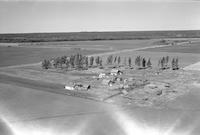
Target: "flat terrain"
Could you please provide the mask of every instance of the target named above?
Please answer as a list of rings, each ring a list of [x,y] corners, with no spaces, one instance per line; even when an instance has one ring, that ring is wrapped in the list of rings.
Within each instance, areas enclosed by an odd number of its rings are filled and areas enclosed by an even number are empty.
[[[170,52],[177,53],[175,52],[180,53],[190,53],[195,54],[195,53],[199,54],[200,52],[200,42],[194,42],[194,43],[178,45],[170,46],[159,48],[150,48],[145,50],[145,51],[160,52]]]
[[[62,48],[41,48],[23,47],[4,47],[0,46],[0,58],[1,64],[0,62],[0,67],[5,66],[19,65],[24,64],[37,63],[45,59],[50,58],[57,56],[70,55],[78,52],[80,51],[76,49]],[[91,50],[81,50],[81,53],[86,54],[94,54],[104,52],[106,52],[106,50],[95,50],[89,49]]]
[[[55,57],[74,54],[80,52],[85,55],[102,53],[105,52],[110,52],[118,50],[127,49],[132,49],[151,46],[153,45],[154,40],[122,40],[120,41],[77,41],[71,42],[73,41],[58,43],[60,42],[55,42],[51,43],[47,42],[41,43],[31,43],[15,44],[1,43],[0,46],[0,62],[1,60],[0,66],[9,66],[14,65],[27,64],[39,62],[45,59]]]
[[[125,107],[115,106],[108,104],[101,103],[69,96],[34,90],[35,89],[21,87],[19,86],[2,83],[0,85],[1,117],[7,120],[6,124],[0,126],[1,127],[10,125],[12,131],[22,135],[28,134],[33,135],[40,135],[44,134],[49,135],[61,134],[102,135],[102,134],[109,135],[125,135],[135,133],[143,135],[147,134],[157,135],[161,134],[180,135],[184,134],[193,135],[198,135],[200,126],[199,119],[200,108],[199,101],[199,91],[195,88],[188,94],[183,97],[179,98],[175,101],[171,102],[163,109],[155,109],[143,107],[142,108],[133,106]]]
[[[122,32],[124,31],[114,32],[82,32],[62,33],[32,33],[12,34],[0,34],[0,42],[3,43],[7,42],[8,43],[30,42],[45,42],[64,41],[85,41],[104,40],[127,40],[132,39],[130,40],[145,39],[151,39],[170,38],[199,38],[200,36],[200,31],[198,30],[186,30],[184,31],[128,31]]]
[[[162,134],[167,135],[198,135],[200,131],[200,106],[199,102],[200,97],[199,86],[200,79],[198,77],[200,73],[197,71],[187,71],[180,75],[176,83],[185,83],[180,79],[189,79],[185,84],[188,83],[187,90],[183,89],[179,89],[183,94],[172,100],[170,100],[160,108],[156,108],[149,106],[140,107],[135,104],[125,105],[121,104],[110,104],[71,95],[76,93],[69,93],[63,89],[64,84],[69,80],[83,79],[84,75],[75,72],[67,73],[57,72],[53,70],[46,71],[42,69],[39,64],[32,64],[46,58],[71,54],[77,51],[80,47],[82,52],[87,55],[95,55],[100,54],[105,59],[107,55],[111,54],[121,56],[122,58],[129,57],[134,58],[139,55],[147,58],[151,57],[155,69],[157,65],[158,59],[163,56],[170,56],[170,60],[174,57],[179,57],[180,61],[180,68],[184,67],[200,61],[200,55],[195,51],[199,48],[198,43],[193,44],[188,47],[184,45],[177,46],[159,47],[144,49],[144,47],[153,47],[156,40],[124,40],[122,41],[88,41],[64,42],[60,44],[57,41],[51,44],[43,43],[37,43],[33,44],[27,43],[14,45],[10,47],[5,46],[0,48],[1,63],[0,74],[0,135],[11,135],[10,131],[18,135],[64,135],[68,134],[73,135],[128,135],[136,134],[141,135],[158,135]],[[169,80],[167,81],[174,81],[170,77],[178,75],[168,70],[161,74]],[[164,74],[168,72],[173,73],[169,77]],[[162,75],[157,77],[161,81],[163,81]],[[187,73],[192,74],[191,78],[188,78]],[[176,47],[175,51],[169,47]],[[163,49],[168,48],[168,50],[158,51]],[[135,76],[140,73],[139,72],[135,72]],[[194,80],[195,85],[192,84]]]

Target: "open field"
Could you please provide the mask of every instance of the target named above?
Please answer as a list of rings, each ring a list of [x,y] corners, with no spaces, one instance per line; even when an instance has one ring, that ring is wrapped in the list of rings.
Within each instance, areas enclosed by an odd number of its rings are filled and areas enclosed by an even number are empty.
[[[195,53],[199,54],[200,52],[200,41],[197,41],[193,43],[188,44],[190,43],[179,45],[170,46],[159,48],[150,48],[143,51],[159,52],[172,52],[177,53],[175,52],[180,53],[188,53],[195,54]]]
[[[61,43],[57,42],[49,43],[51,42],[43,43],[32,43],[16,44],[12,45],[5,43],[4,45],[3,42],[0,46],[0,62],[1,60],[0,66],[6,66],[17,65],[35,63],[42,61],[44,59],[61,56],[74,54],[80,52],[85,55],[102,53],[105,52],[112,52],[117,50],[128,49],[134,49],[144,47],[153,46],[155,41],[156,40],[123,40],[119,41],[81,41],[67,42],[63,42]]]
[[[84,32],[64,33],[34,33],[14,34],[0,34],[0,42],[16,43],[17,42],[44,42],[63,41],[78,41],[97,40],[116,40],[143,39],[150,39],[169,38],[199,38],[200,36],[200,31],[196,30],[189,30],[187,31],[140,31],[120,32]]]
[[[157,135],[161,134],[172,135],[198,135],[200,127],[199,119],[200,107],[199,101],[200,97],[199,87],[200,75],[199,71],[185,71],[183,68],[200,61],[200,56],[197,51],[199,47],[197,42],[193,43],[189,46],[183,45],[176,46],[156,47],[155,42],[161,39],[150,40],[92,41],[86,41],[62,42],[60,45],[59,42],[47,43],[25,43],[10,47],[0,47],[0,56],[1,61],[0,76],[0,129],[6,126],[12,131],[21,135],[20,133],[34,135],[42,135],[46,133],[48,135],[64,134],[79,135],[100,135],[105,134],[112,135],[127,135],[137,133],[140,135],[148,134]],[[102,84],[102,79],[93,78],[103,72],[110,72],[111,68],[106,66],[106,57],[111,54],[114,56],[121,56],[122,60],[121,64],[123,65],[124,58],[132,57],[133,62],[138,55],[151,59],[153,65],[152,69],[144,69],[138,70],[133,63],[133,69],[122,65],[119,69],[123,71],[122,78],[128,78],[132,77],[135,82],[148,81],[147,85],[128,91],[121,91],[113,90],[107,86]],[[41,63],[31,64],[47,58],[55,57],[77,53],[77,47],[79,52],[85,55],[101,56],[103,60],[104,69],[100,69],[95,67],[82,71],[67,71],[59,69],[52,69],[46,70],[41,68]],[[180,70],[176,71],[169,69],[162,71],[157,68],[158,59],[164,56],[169,56],[170,62],[173,57],[179,57]],[[71,91],[63,89],[65,84],[69,84],[72,82],[90,83],[92,87],[87,91]],[[159,88],[149,88],[148,84],[153,84]]]
[[[71,82],[83,80],[87,80],[86,78],[91,78],[92,76],[96,76],[100,73],[93,73],[89,71],[88,72],[82,71],[76,73],[75,71],[69,72],[64,71],[60,70],[50,70],[44,71],[46,70],[42,69],[40,64],[35,64],[35,65],[15,66],[8,68],[1,68],[1,74],[27,79],[38,81],[53,83],[57,84],[61,84],[63,88],[65,84],[69,84]],[[123,59],[130,57],[131,57],[133,61],[138,55],[143,56],[141,57],[151,58],[152,63],[154,68],[157,70],[153,70],[151,71],[156,73],[158,69],[157,67],[158,59],[159,59],[164,56],[170,56],[168,61],[170,61],[175,57],[179,57],[180,63],[180,68],[184,68],[184,67],[197,62],[200,60],[199,54],[194,53],[194,54],[177,53],[167,52],[159,52],[155,53],[150,51],[144,51],[147,46],[147,48],[160,49],[164,48],[166,47],[159,46],[155,46],[154,44],[155,40],[148,40],[151,42],[145,46],[144,45],[140,47],[138,45],[144,43],[144,41],[141,42],[137,41],[135,43],[136,46],[134,46],[130,49],[124,49],[120,50],[112,51],[106,53],[98,54],[103,58],[103,62],[104,66],[106,63],[106,59],[108,55],[113,54],[113,56],[121,56],[122,60],[121,64],[124,64]],[[103,100],[112,95],[114,93],[109,93],[105,94],[105,95],[101,93],[97,94],[99,92],[94,90],[93,89],[93,93],[89,93],[89,95],[94,95],[92,96],[86,96],[86,98],[90,98],[94,96],[94,98],[92,99],[99,100]],[[146,74],[146,78],[148,76],[148,72],[152,72],[150,71],[147,70],[140,74]],[[133,72],[136,74],[140,72],[136,70],[135,66]],[[96,84],[101,84],[101,82],[96,83],[94,82],[95,83],[92,87],[96,87]],[[90,83],[92,83],[92,80],[88,79],[89,84]],[[101,89],[105,89],[105,93],[106,93],[107,88],[99,88]],[[95,57],[99,55],[94,53]],[[112,44],[112,45],[116,45],[117,42]],[[126,41],[124,42],[130,43],[130,41]],[[127,47],[131,47],[129,45],[128,43]],[[100,71],[104,73],[104,70]],[[173,73],[169,71],[169,74]],[[165,78],[161,78],[162,81]],[[130,74],[134,75],[134,73]],[[153,76],[151,76],[152,80]],[[70,93],[67,95],[71,95]],[[134,43],[134,41],[131,42]],[[131,62],[134,63],[134,61]],[[61,46],[60,49],[62,48]]]
[[[75,49],[63,48],[37,48],[19,47],[0,47],[0,58],[1,64],[0,62],[0,67],[5,66],[17,65],[24,64],[36,63],[41,61],[44,59],[51,58],[56,56],[69,55],[79,52],[80,52],[80,50]],[[88,50],[82,50],[81,49],[81,53],[86,54],[93,54],[105,52],[108,50],[94,50],[90,49]]]
[[[82,48],[91,49],[89,48],[96,49],[110,49],[114,50],[127,49],[132,49],[137,48],[150,46],[154,44],[158,39],[145,39],[141,40],[104,40],[86,41],[71,41],[53,42],[42,42],[24,43],[18,43],[18,46],[27,47],[58,47],[75,48]]]

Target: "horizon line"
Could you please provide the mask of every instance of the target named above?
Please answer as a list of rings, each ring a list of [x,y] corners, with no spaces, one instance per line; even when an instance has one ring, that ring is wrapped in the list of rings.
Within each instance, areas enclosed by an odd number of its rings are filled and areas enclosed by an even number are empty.
[[[0,31],[0,35],[5,34],[43,34],[58,33],[108,33],[115,32],[113,33],[117,32],[115,33],[120,32],[155,32],[170,31],[200,31],[200,29],[196,30],[188,29],[182,30],[178,29],[176,30],[139,30],[125,31],[78,31],[64,32],[15,32],[1,33]]]

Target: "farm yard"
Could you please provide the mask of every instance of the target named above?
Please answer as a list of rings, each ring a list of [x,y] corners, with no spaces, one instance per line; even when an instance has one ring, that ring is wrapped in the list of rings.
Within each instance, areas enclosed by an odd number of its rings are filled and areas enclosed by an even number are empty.
[[[192,123],[196,128],[200,126],[194,117],[198,117],[200,107],[199,102],[200,93],[198,92],[200,79],[200,72],[197,70],[185,70],[185,68],[200,61],[200,57],[198,51],[200,40],[196,39],[168,39],[170,42],[166,44],[159,44],[163,39],[126,40],[76,41],[48,42],[24,43],[16,43],[13,45],[5,45],[0,47],[0,58],[2,62],[0,66],[0,109],[1,117],[6,118],[7,122],[11,125],[15,132],[20,130],[27,134],[30,131],[36,131],[36,135],[44,133],[48,135],[61,133],[93,135],[94,134],[112,134],[119,135],[128,133],[123,129],[127,126],[134,127],[135,130],[142,134],[152,133],[159,134],[161,131],[172,134],[181,134],[189,131],[195,135],[199,133],[198,129],[191,130],[187,124]],[[66,59],[73,55],[80,58],[84,58],[88,57],[88,67],[84,64],[80,66],[80,62],[76,62],[79,66],[72,67],[66,64]],[[47,61],[52,62],[61,58],[66,55],[65,63],[60,66],[59,61],[56,67],[53,62],[50,67]],[[172,62],[174,60],[178,59],[178,66],[173,69]],[[125,126],[122,121],[134,120]],[[144,128],[138,127],[143,122],[147,123]],[[160,62],[163,58],[169,62],[164,62],[163,67]],[[183,44],[171,44],[171,42],[183,42]],[[90,57],[93,57],[93,65],[90,64]],[[179,132],[179,130],[186,126],[185,130]],[[145,65],[143,68],[143,60],[145,57]],[[172,127],[175,122],[178,127]],[[46,130],[52,126],[52,131]],[[139,66],[137,60],[140,55]],[[147,65],[149,58],[151,64]],[[113,60],[108,60],[111,55]],[[35,130],[41,128],[41,132]],[[120,56],[120,63],[117,62]],[[186,43],[185,40],[192,41]],[[96,60],[98,56],[100,60]]]

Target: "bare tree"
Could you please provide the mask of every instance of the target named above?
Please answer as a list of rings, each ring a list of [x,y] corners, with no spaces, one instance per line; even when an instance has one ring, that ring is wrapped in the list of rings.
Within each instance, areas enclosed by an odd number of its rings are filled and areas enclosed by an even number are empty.
[[[135,60],[135,65],[139,67],[137,68],[140,68],[142,60],[141,56],[137,56]]]
[[[100,57],[98,55],[95,60],[97,66],[98,66],[100,61]]]
[[[100,58],[99,63],[100,67],[104,66],[101,64],[103,63],[102,58]]]
[[[88,66],[88,57],[86,56],[85,61],[85,65],[87,69]]]
[[[117,60],[117,56],[115,56],[114,62],[116,65]]]
[[[113,56],[111,55],[107,57],[107,64],[110,65],[112,64],[113,60]]]
[[[48,69],[52,66],[51,65],[50,61],[45,59],[46,60],[43,60],[42,64],[42,68],[44,69]]]
[[[150,68],[152,67],[151,59],[149,58],[147,62],[147,67]]]
[[[94,58],[92,55],[90,58],[90,66],[93,66]]]
[[[129,66],[130,68],[132,64],[131,62],[131,58],[130,56],[128,60]]]
[[[146,66],[146,59],[144,57],[142,60],[142,67],[145,68]]]
[[[119,65],[121,61],[121,57],[119,55],[118,60],[118,65]]]

